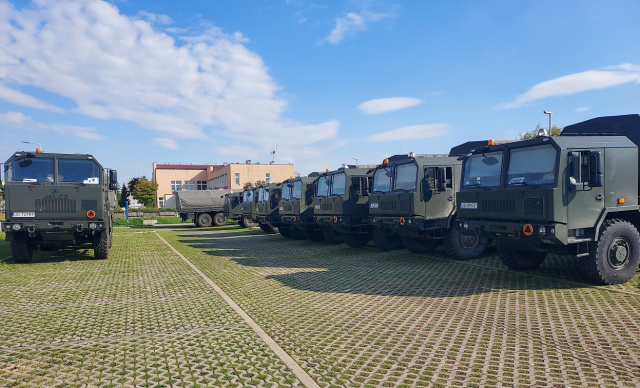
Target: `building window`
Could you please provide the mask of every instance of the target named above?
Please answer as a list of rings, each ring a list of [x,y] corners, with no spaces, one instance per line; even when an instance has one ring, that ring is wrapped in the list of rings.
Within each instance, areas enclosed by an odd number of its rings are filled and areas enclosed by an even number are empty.
[[[164,207],[164,198],[160,198],[158,199],[159,203],[159,207],[162,208]]]
[[[235,183],[236,185],[240,185],[240,173],[235,173]]]
[[[195,181],[185,181],[184,184],[185,190],[195,190],[196,188]]]
[[[180,191],[182,186],[182,181],[171,181],[171,191],[173,192]]]
[[[266,175],[265,182],[268,183],[266,184],[271,183],[270,180],[270,173],[266,173]]]
[[[205,181],[197,181],[197,190],[206,190],[207,188],[207,182]]]

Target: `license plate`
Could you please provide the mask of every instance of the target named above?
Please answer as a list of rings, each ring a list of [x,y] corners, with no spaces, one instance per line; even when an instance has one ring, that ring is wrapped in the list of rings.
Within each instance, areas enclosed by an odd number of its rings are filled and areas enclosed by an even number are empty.
[[[24,218],[31,217],[31,218],[35,217],[35,212],[12,212],[11,215],[13,217],[21,218],[20,217]]]
[[[379,204],[377,203],[370,203],[370,208],[374,208],[375,209],[379,207]]]
[[[314,208],[315,210],[319,210],[320,209],[320,205],[315,205]]]
[[[461,204],[460,202],[460,208],[463,209],[477,209],[478,205],[477,203],[466,203],[462,202]]]

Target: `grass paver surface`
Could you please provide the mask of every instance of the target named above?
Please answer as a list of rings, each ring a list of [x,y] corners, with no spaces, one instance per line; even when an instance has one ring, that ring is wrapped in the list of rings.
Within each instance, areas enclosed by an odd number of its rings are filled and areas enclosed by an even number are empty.
[[[449,261],[443,251],[421,256],[406,251],[382,252],[370,246],[359,250],[340,245],[285,239],[277,235],[258,234],[239,229],[187,229],[158,232],[225,291],[322,386],[640,386],[640,304],[639,275],[625,285],[594,287],[584,283],[578,272],[579,260],[562,257],[550,257],[539,270],[523,273],[505,270],[493,252],[478,260]]]
[[[370,246],[361,249],[284,238],[234,226],[218,228],[166,227],[152,228],[117,228],[109,260],[93,260],[91,251],[37,252],[34,264],[0,263],[0,316],[4,325],[0,339],[0,386],[271,386],[297,386],[301,384],[286,366],[206,282],[158,238],[158,233],[233,299],[255,322],[322,386],[630,386],[640,386],[640,273],[623,286],[594,287],[584,283],[577,270],[578,260],[555,256],[548,259],[539,270],[523,273],[506,270],[492,251],[478,260],[450,261],[442,251],[418,256],[405,250],[382,252]]]
[[[296,378],[255,333],[201,278],[152,233],[135,233],[128,229],[117,229],[110,257],[106,260],[93,260],[91,251],[74,253],[69,251],[35,253],[33,263],[20,265],[8,263],[0,264],[0,311],[3,327],[0,337],[0,386],[34,387],[53,386],[242,386],[296,386]]]

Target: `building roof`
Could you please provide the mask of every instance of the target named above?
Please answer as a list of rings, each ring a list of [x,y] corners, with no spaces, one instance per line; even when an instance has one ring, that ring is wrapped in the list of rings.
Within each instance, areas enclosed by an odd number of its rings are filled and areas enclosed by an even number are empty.
[[[155,167],[157,169],[187,169],[202,170],[206,170],[210,168],[208,167],[213,167],[214,171],[222,167],[221,165],[205,165],[183,164],[156,164]]]

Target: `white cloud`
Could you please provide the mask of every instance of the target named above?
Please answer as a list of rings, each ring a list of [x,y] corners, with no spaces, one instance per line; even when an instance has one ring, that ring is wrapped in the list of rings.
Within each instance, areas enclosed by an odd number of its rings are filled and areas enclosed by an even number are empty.
[[[584,112],[590,109],[590,107],[580,107],[575,109],[576,112]]]
[[[445,124],[438,123],[434,124],[415,125],[399,128],[389,131],[370,136],[368,140],[377,142],[402,140],[417,139],[427,139],[442,136],[448,133],[449,125]]]
[[[161,14],[157,14],[145,11],[140,11],[139,14],[141,18],[148,21],[153,24],[155,24],[168,25],[173,23],[173,19],[167,15]]]
[[[173,150],[178,149],[178,145],[176,141],[174,139],[166,138],[156,138],[153,140],[154,144],[158,145],[167,149]]]
[[[640,66],[631,64],[620,64],[622,65],[608,67],[601,69],[582,72],[568,75],[542,82],[534,86],[527,92],[518,96],[511,102],[501,104],[494,107],[496,109],[511,109],[532,103],[538,100],[555,96],[563,96],[570,95],[575,93],[606,88],[633,82],[640,83]]]
[[[68,112],[104,120],[124,120],[161,133],[160,139],[227,137],[246,140],[264,148],[270,147],[272,141],[300,141],[300,147],[336,135],[338,124],[334,120],[316,125],[289,121],[283,116],[289,102],[278,95],[280,87],[270,75],[262,59],[244,45],[249,40],[239,32],[228,34],[214,26],[202,32],[182,35],[176,38],[158,30],[142,17],[160,24],[171,23],[170,18],[142,11],[137,17],[123,16],[115,5],[101,0],[39,0],[23,10],[17,10],[8,2],[0,0],[0,87],[0,99],[27,107],[63,112],[60,108],[18,91],[18,87],[25,85],[73,101],[78,107]],[[183,31],[175,27],[174,32]]]
[[[395,17],[394,7],[390,7],[385,3],[384,10],[376,11],[375,8],[383,8],[374,1],[366,1],[364,2],[357,2],[355,5],[357,9],[335,19],[335,26],[331,32],[322,42],[328,42],[331,44],[338,44],[348,36],[353,35],[359,32],[366,31],[371,23],[377,22],[389,18]]]
[[[100,135],[94,128],[62,124],[47,124],[39,122],[28,116],[27,116],[20,112],[7,112],[0,115],[0,124],[22,132],[35,131],[54,131],[63,135],[69,135],[83,139],[94,140],[103,140],[104,136]]]
[[[362,113],[369,114],[376,114],[399,110],[418,105],[424,102],[418,98],[400,97],[395,98],[391,98],[375,99],[364,102],[357,107]]]

